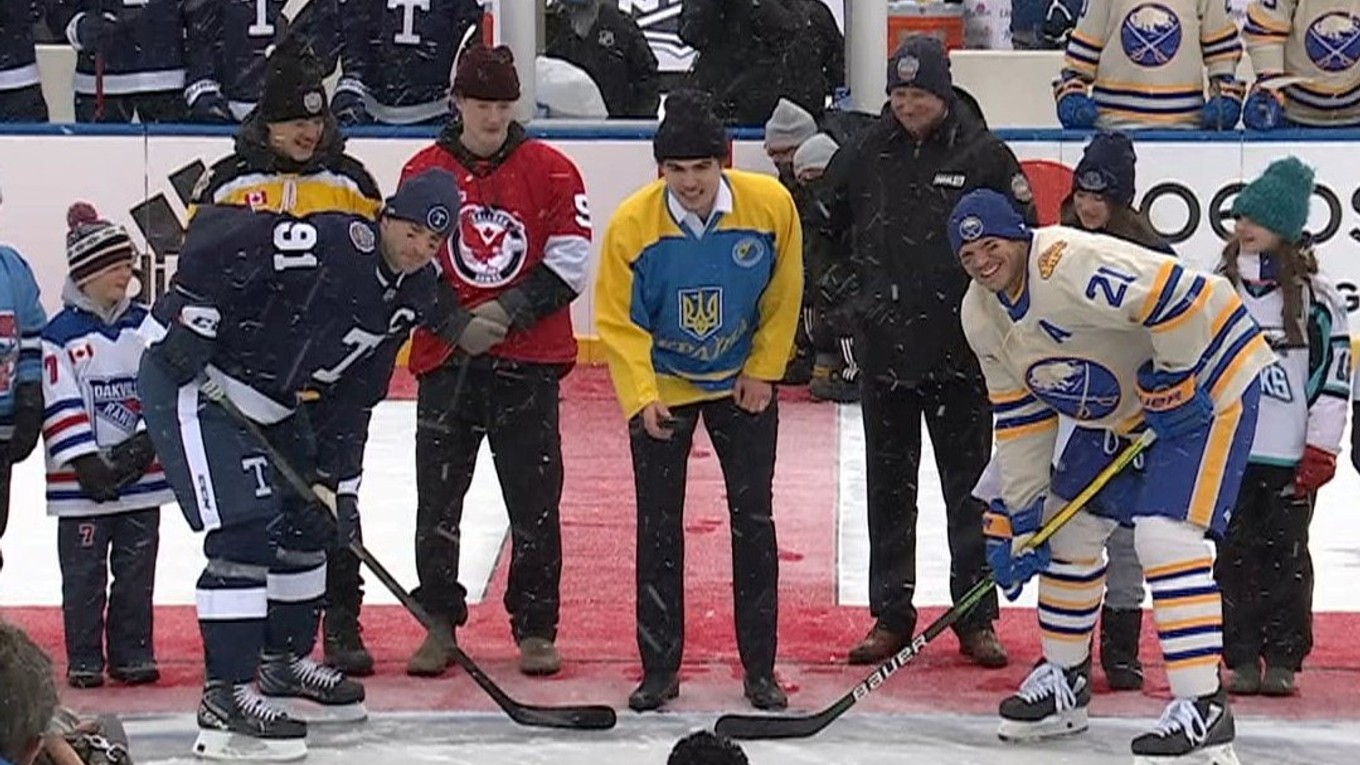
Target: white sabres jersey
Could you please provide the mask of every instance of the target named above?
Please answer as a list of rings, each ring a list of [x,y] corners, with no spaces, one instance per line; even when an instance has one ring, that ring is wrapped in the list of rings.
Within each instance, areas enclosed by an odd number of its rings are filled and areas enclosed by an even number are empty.
[[[1282,85],[1286,115],[1293,121],[1309,126],[1336,127],[1360,124],[1360,0],[1255,0],[1249,7],[1243,34],[1254,70],[1266,87],[1275,79]]]
[[[1241,298],[1279,358],[1261,373],[1261,402],[1251,455],[1252,462],[1291,467],[1300,461],[1306,444],[1336,454],[1340,453],[1351,383],[1350,341],[1345,304],[1341,296],[1324,276],[1314,276],[1305,290],[1305,315],[1298,318],[1306,329],[1304,347],[1288,347],[1283,318],[1283,296],[1268,261],[1253,253],[1238,256],[1242,284],[1237,288]]]
[[[1234,76],[1243,50],[1238,29],[1229,15],[1224,0],[1093,0],[1087,3],[1067,45],[1063,69],[1092,84],[1092,97],[1098,105],[1098,126],[1106,128],[1148,127],[1198,128],[1204,100],[1204,76]]]
[[[135,382],[145,344],[137,331],[148,310],[134,302],[110,325],[90,310],[71,303],[79,299],[69,282],[63,295],[69,304],[49,322],[43,334],[43,388],[45,404],[43,433],[46,450],[48,515],[63,517],[83,517],[105,515],[154,507],[174,501],[173,493],[157,460],[143,477],[126,487],[117,501],[97,503],[85,495],[78,483],[72,460],[87,454],[105,451],[145,429]]]
[[[962,326],[983,370],[994,408],[996,449],[1001,471],[1001,496],[1008,507],[1024,507],[1047,490],[1061,414],[1087,429],[1107,429],[1124,436],[1142,427],[1143,413],[1136,386],[1138,368],[1149,360],[1168,372],[1193,372],[1199,388],[1206,391],[1219,411],[1227,410],[1275,357],[1227,279],[1182,266],[1176,259],[1115,238],[1054,225],[1034,230],[1023,289],[1010,300],[973,283],[962,300]]]

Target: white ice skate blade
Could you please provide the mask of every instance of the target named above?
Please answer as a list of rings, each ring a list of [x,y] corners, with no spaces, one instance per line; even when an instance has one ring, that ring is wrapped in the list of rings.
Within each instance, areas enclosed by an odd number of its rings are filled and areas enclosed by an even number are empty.
[[[1231,743],[1228,743],[1195,751],[1185,755],[1175,756],[1134,756],[1134,765],[1240,765],[1240,761],[1236,755]]]
[[[227,731],[200,730],[194,746],[194,755],[202,759],[216,761],[250,761],[279,762],[300,760],[307,756],[306,738],[280,739],[265,739]]]
[[[1030,742],[1073,735],[1085,731],[1089,726],[1086,708],[1080,708],[1053,715],[1036,722],[1024,722],[1003,719],[998,729],[998,735],[1003,741],[1014,742]]]
[[[291,697],[272,697],[269,702],[284,711],[293,719],[312,724],[322,725],[361,722],[369,718],[364,702],[342,705],[325,705],[306,699]]]

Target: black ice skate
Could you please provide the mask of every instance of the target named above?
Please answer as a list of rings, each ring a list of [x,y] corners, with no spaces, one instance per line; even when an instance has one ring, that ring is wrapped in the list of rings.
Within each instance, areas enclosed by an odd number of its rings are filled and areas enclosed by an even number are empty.
[[[248,684],[235,685],[220,681],[210,681],[206,686],[197,714],[199,733],[194,749],[195,755],[204,759],[234,761],[290,761],[304,758],[307,753],[306,740],[307,728],[305,723],[290,717],[258,694]]]
[[[1065,670],[1055,664],[1045,661],[1038,665],[1024,681],[1016,694],[1002,701],[999,711],[1002,719],[998,732],[1000,738],[1007,741],[1031,741],[1079,733],[1088,727],[1087,708],[1091,699],[1090,678],[1090,662],[1089,658],[1080,666]]]
[[[368,717],[364,704],[365,688],[358,682],[350,679],[340,672],[316,662],[309,657],[294,658],[284,654],[267,654],[262,657],[258,683],[261,693],[266,696],[287,699],[283,704],[294,717],[313,723],[362,721]]]
[[[1131,746],[1137,765],[1240,765],[1232,746],[1235,736],[1235,725],[1225,689],[1221,686],[1216,693],[1192,699],[1175,699],[1169,704],[1153,730],[1134,739]]]

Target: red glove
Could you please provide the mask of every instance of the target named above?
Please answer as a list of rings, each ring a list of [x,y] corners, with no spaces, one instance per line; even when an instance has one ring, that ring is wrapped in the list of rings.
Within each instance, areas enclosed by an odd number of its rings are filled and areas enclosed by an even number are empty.
[[[1336,467],[1336,456],[1328,451],[1311,445],[1307,445],[1295,476],[1295,490],[1297,494],[1304,495],[1311,494],[1334,478]]]

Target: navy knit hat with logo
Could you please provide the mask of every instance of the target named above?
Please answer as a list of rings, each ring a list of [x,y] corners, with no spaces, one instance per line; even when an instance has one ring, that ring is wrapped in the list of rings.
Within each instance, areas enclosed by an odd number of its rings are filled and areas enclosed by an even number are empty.
[[[93,206],[85,202],[77,202],[70,207],[67,214],[68,232],[66,240],[68,266],[70,275],[77,286],[81,286],[111,267],[134,263],[137,253],[133,242],[126,229],[101,218]]]
[[[1131,139],[1126,134],[1118,132],[1103,132],[1095,135],[1085,149],[1082,159],[1078,164],[1073,177],[1073,189],[1101,194],[1112,202],[1127,207],[1132,207],[1135,191],[1135,174],[1136,156]]]
[[[991,237],[1013,240],[1028,241],[1033,235],[1020,213],[1006,196],[993,189],[976,189],[962,197],[956,205],[949,219],[947,231],[952,249],[956,255],[965,244]]]
[[[916,88],[930,92],[946,102],[953,100],[954,96],[950,62],[946,49],[935,36],[913,35],[906,38],[889,59],[887,73],[887,91],[889,95],[894,89],[905,87]]]
[[[278,45],[266,61],[267,68],[258,110],[266,123],[285,122],[298,119],[307,119],[322,116],[328,107],[323,82],[324,74],[321,70],[321,62],[309,45],[300,35],[291,35]]]
[[[408,178],[402,182],[395,193],[385,201],[384,215],[414,222],[439,234],[448,234],[463,200],[455,176],[450,172],[442,168],[431,168]]]

